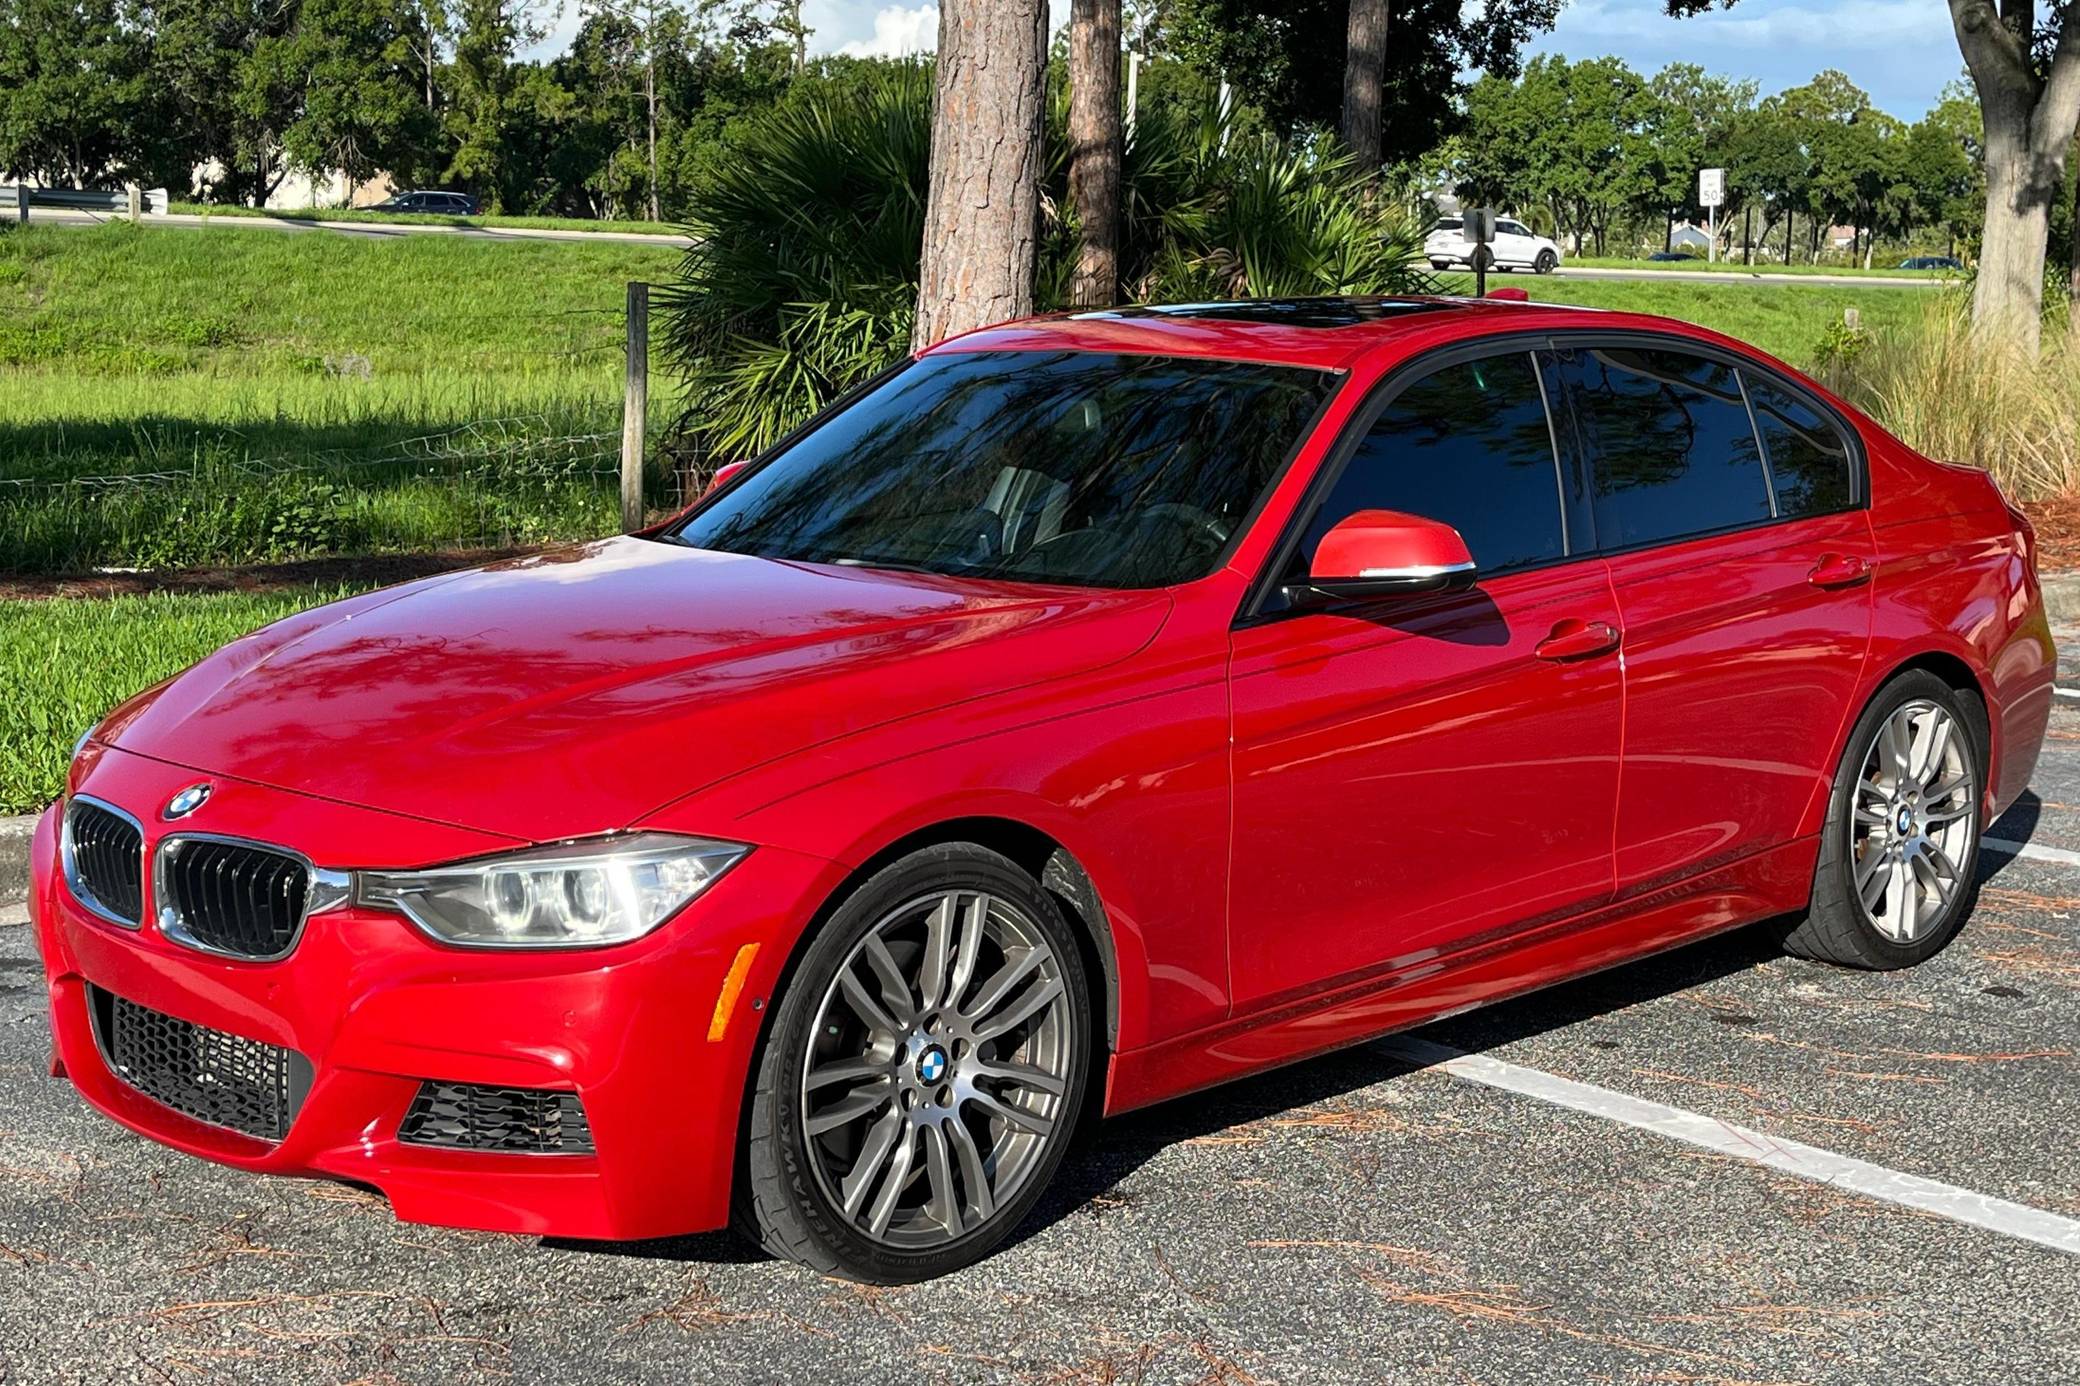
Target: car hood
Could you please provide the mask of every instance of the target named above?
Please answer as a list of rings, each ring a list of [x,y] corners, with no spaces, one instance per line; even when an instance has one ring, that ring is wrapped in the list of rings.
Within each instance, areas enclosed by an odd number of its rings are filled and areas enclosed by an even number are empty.
[[[1164,592],[1112,592],[979,582],[713,553],[640,538],[617,538],[379,591],[294,616],[237,641],[110,714],[97,738],[135,754],[294,791],[541,842],[624,827],[660,805],[776,758],[908,716],[1105,666],[1147,645],[1171,607]]]

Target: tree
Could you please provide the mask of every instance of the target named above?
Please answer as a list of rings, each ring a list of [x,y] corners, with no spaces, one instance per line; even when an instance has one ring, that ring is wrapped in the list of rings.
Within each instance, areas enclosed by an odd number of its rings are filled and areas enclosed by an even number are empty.
[[[510,201],[508,181],[525,175],[525,169],[508,156],[507,123],[523,74],[514,60],[519,49],[539,39],[542,32],[536,20],[532,0],[460,0],[455,9],[456,37],[450,72],[450,104],[443,117],[453,147],[446,176],[477,189],[489,212],[503,211]]]
[[[1076,306],[1111,306],[1117,299],[1119,206],[1122,150],[1122,117],[1119,92],[1121,0],[1072,0],[1068,57],[1070,96],[1068,135],[1070,148],[1069,200],[1077,222],[1079,241],[1076,266],[1069,290],[1069,301]]]
[[[1381,129],[1390,10],[1389,0],[1349,0],[1340,134],[1362,170],[1375,171],[1381,163]]]
[[[1160,15],[1141,26],[1152,50],[1224,77],[1283,134],[1342,123],[1346,87],[1323,79],[1325,73],[1349,71],[1353,19],[1350,0],[1170,0]],[[1461,74],[1474,69],[1505,79],[1518,74],[1522,45],[1552,27],[1562,0],[1493,0],[1477,7],[1454,0],[1400,0],[1392,6],[1392,44],[1382,48],[1379,88],[1380,144],[1371,167],[1417,160],[1459,127],[1457,104],[1466,91]],[[1384,0],[1361,0],[1362,7],[1386,11]],[[1382,45],[1389,28],[1383,17],[1379,32]]]
[[[153,61],[150,37],[115,0],[0,0],[0,173],[9,178],[45,178],[64,185],[87,187],[154,178],[165,168],[163,141],[165,117],[151,72]]]
[[[268,88],[267,103],[293,113],[280,130],[281,145],[291,162],[312,173],[339,172],[354,186],[403,163],[415,163],[434,135],[434,119],[423,103],[413,51],[415,15],[393,0],[302,0],[294,29],[286,35],[261,39],[247,65],[248,83]]]
[[[1045,0],[945,0],[940,10],[929,185],[914,341],[918,348],[988,323],[1025,314],[1030,310],[1037,246],[1038,187],[1041,170],[1044,60],[1048,12]]]

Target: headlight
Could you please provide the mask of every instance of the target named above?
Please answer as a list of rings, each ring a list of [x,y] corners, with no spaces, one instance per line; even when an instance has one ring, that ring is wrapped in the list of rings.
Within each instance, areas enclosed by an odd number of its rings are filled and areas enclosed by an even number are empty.
[[[541,948],[587,947],[630,941],[655,929],[703,891],[751,850],[740,844],[653,833],[523,851],[506,856],[406,872],[357,872],[356,897],[360,904],[402,912],[428,934],[443,942],[476,947]]]

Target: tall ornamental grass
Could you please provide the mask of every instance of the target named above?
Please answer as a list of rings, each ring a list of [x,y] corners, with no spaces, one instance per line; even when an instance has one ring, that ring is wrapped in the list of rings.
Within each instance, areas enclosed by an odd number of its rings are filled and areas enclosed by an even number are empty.
[[[1984,467],[1991,472],[2011,499],[2036,500],[2067,494],[2080,486],[2080,334],[2072,325],[2047,329],[2041,353],[2036,356],[1974,335],[1964,303],[1947,295],[1903,328],[1873,335],[1839,382],[1843,393],[1914,448],[1934,458]]]

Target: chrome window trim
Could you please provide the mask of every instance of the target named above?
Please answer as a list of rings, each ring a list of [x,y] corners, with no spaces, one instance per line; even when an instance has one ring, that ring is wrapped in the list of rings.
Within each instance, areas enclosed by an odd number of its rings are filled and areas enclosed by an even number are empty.
[[[201,832],[175,832],[160,838],[152,853],[151,902],[160,934],[172,942],[201,953],[238,962],[265,963],[280,961],[291,955],[300,943],[311,916],[344,906],[353,894],[351,873],[320,868],[307,855],[282,844],[230,835]],[[195,937],[173,905],[160,903],[166,896],[166,864],[181,843],[190,841],[205,842],[256,849],[289,858],[302,865],[306,873],[305,906],[286,945],[272,954],[251,954],[220,948]]]
[[[127,822],[138,831],[139,839],[138,879],[141,902],[145,897],[145,830],[140,818],[121,807],[92,795],[77,793],[70,796],[60,822],[61,872],[68,891],[76,903],[104,921],[130,931],[141,931],[145,909],[141,903],[138,920],[127,919],[110,910],[95,897],[78,875],[73,837],[72,808],[74,804],[85,803],[106,811]]]

